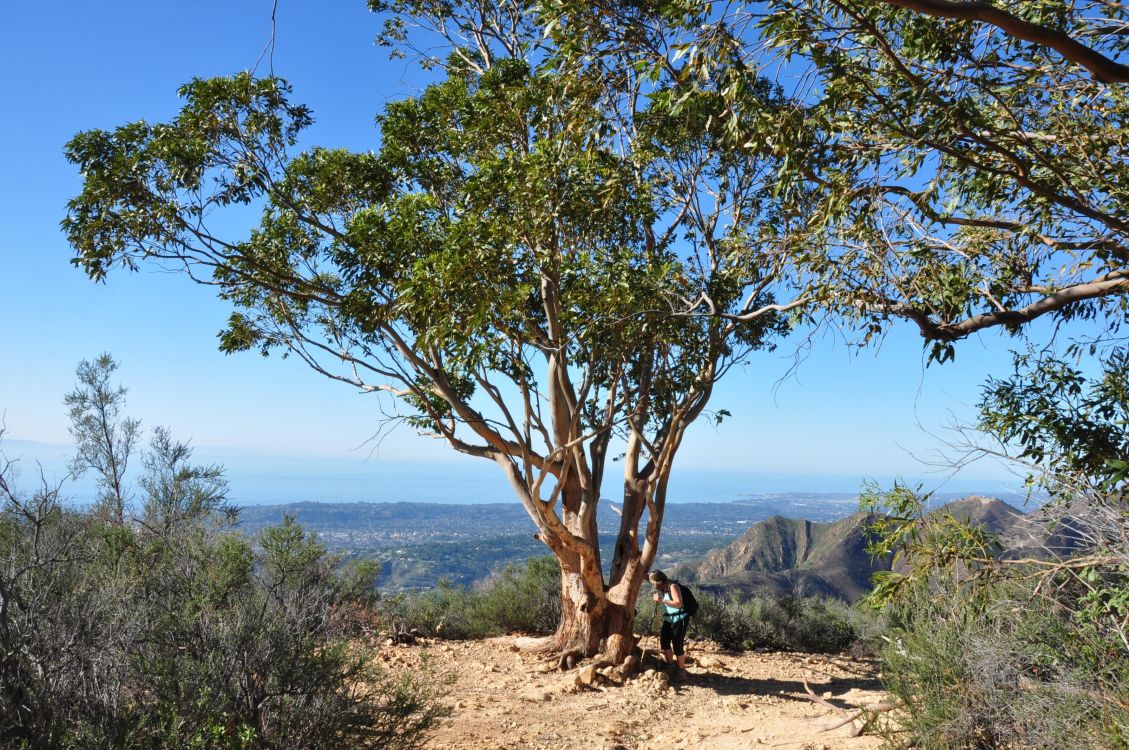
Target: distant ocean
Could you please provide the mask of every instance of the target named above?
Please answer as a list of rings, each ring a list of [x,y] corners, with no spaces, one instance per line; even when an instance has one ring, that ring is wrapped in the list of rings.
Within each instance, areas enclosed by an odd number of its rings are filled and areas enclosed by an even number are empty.
[[[200,447],[193,458],[195,463],[221,463],[230,483],[230,500],[241,506],[311,501],[330,502],[430,502],[462,504],[516,502],[515,496],[497,467],[487,462],[468,460],[451,463],[428,463],[386,459],[298,457]],[[888,487],[896,477],[861,473],[853,476],[795,472],[779,473],[679,468],[676,463],[669,493],[669,502],[731,502],[747,496],[783,493],[858,493],[867,478]],[[29,491],[38,485],[40,466],[50,482],[66,476],[66,460],[71,452],[64,446],[7,440],[2,448],[9,459],[19,459],[22,486]],[[942,483],[943,475],[922,475],[904,480],[946,493],[999,495],[1019,493],[1018,481],[956,478]],[[69,484],[63,494],[80,504],[90,501],[95,493],[95,484],[89,475]],[[604,496],[617,499],[616,479],[621,466],[615,462],[607,468]]]
[[[514,493],[496,468],[487,463],[483,468],[434,464],[402,464],[384,467],[372,474],[291,474],[287,476],[229,474],[233,498],[240,504],[266,504],[312,500],[330,502],[432,502],[461,504],[517,502]],[[670,502],[733,502],[748,496],[793,493],[828,494],[861,492],[863,479],[873,479],[883,486],[891,486],[896,477],[777,474],[675,468],[668,497]],[[1016,484],[987,480],[950,480],[941,488],[946,493],[999,495],[1018,492]],[[604,479],[604,497],[617,500],[616,474],[610,472]],[[939,478],[907,478],[910,483],[921,483],[927,488],[936,487]]]

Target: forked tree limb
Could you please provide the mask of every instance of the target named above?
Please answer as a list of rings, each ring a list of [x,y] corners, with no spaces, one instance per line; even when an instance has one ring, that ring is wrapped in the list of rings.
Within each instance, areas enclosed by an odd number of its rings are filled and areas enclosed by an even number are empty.
[[[1120,83],[1129,82],[1129,66],[1112,59],[1078,41],[1065,32],[1029,22],[987,2],[957,2],[953,0],[878,0],[883,3],[935,17],[977,21],[993,25],[1015,38],[1055,50],[1067,60],[1085,68],[1096,81],[1104,83]]]
[[[856,721],[861,721],[860,725],[852,727],[851,736],[856,737],[862,734],[874,721],[878,714],[893,710],[896,705],[885,701],[872,703],[857,709],[853,714],[841,707],[835,705],[814,693],[809,686],[805,675],[802,680],[806,695],[804,697],[839,714],[841,719],[820,729],[819,733],[831,731],[852,724]]]
[[[917,324],[923,337],[930,340],[955,341],[981,330],[997,326],[1015,326],[1025,324],[1041,316],[1078,302],[1121,294],[1129,293],[1129,271],[1117,270],[1087,282],[1075,284],[1043,297],[1022,308],[999,310],[972,316],[955,323],[940,323],[934,320],[924,311],[910,304],[891,302],[877,307],[874,311],[906,318]]]

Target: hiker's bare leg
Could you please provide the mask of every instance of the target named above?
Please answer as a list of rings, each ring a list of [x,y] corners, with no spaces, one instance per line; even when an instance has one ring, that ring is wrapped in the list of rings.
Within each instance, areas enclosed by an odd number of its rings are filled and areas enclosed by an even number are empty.
[[[674,662],[674,657],[672,649],[668,648],[663,650],[664,657],[667,664],[670,664]]]

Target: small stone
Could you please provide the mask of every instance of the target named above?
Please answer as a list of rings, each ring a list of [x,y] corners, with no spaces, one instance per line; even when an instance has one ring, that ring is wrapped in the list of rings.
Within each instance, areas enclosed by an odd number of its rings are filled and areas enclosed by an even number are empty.
[[[614,737],[614,736],[622,734],[627,730],[627,726],[621,721],[616,720],[610,723],[605,727],[604,732],[606,734]]]
[[[825,692],[821,694],[824,699],[829,699],[833,697],[833,692],[831,691],[825,691]]]
[[[523,700],[530,702],[547,702],[551,700],[551,696],[548,692],[540,691],[530,691],[525,693],[521,696]]]
[[[594,686],[597,681],[597,672],[595,666],[587,666],[580,670],[577,675],[575,681],[578,686]]]
[[[639,660],[636,655],[630,656],[616,668],[616,672],[621,680],[627,680],[635,674],[639,664]]]

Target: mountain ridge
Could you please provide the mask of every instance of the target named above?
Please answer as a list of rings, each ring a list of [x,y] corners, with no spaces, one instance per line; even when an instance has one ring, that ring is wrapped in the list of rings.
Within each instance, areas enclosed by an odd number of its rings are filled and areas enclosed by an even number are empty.
[[[707,553],[700,561],[683,563],[675,568],[675,576],[695,583],[703,590],[714,594],[765,591],[779,595],[822,596],[855,602],[871,589],[870,579],[875,572],[891,569],[892,558],[873,559],[867,550],[867,527],[878,515],[860,511],[838,521],[817,522],[774,516],[755,523],[731,544]],[[950,514],[999,535],[1005,549],[1028,548],[1038,543],[1040,536],[1026,515],[1002,500],[981,496],[972,496],[950,502],[929,512],[927,518]]]

